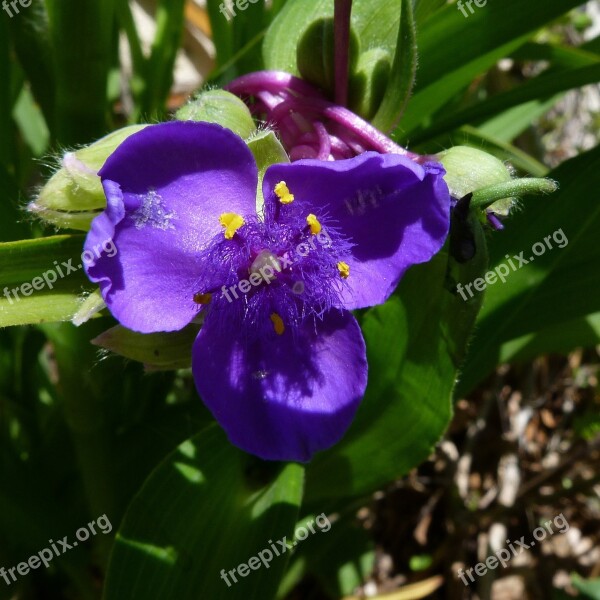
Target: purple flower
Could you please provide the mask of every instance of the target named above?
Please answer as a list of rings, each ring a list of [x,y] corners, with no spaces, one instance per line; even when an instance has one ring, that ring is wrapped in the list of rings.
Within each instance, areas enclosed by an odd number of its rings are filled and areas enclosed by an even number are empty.
[[[245,143],[231,132],[211,123],[175,122],[150,126],[127,139],[109,158],[100,173],[108,202],[106,210],[94,220],[85,244],[87,250],[110,238],[119,251],[112,257],[103,255],[86,269],[90,279],[98,283],[108,308],[123,326],[142,333],[177,331],[202,314],[203,326],[192,349],[194,377],[199,394],[234,444],[265,459],[308,461],[314,453],[338,442],[350,424],[366,388],[367,366],[363,336],[350,310],[384,303],[410,265],[427,261],[443,246],[449,227],[450,196],[439,164],[418,165],[404,156],[367,152],[355,158],[333,162],[308,160],[270,166],[263,181],[264,207],[256,213],[257,166]]]

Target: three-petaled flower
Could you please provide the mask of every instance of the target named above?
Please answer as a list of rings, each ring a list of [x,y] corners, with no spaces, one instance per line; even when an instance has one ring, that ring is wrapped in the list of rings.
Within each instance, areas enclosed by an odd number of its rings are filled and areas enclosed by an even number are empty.
[[[174,122],[150,126],[128,138],[109,158],[100,172],[107,200],[107,209],[94,220],[86,241],[86,249],[110,237],[119,251],[114,257],[102,256],[85,268],[90,279],[98,283],[109,310],[123,326],[141,333],[177,331],[204,314],[203,324],[192,350],[193,374],[199,394],[234,444],[265,459],[308,461],[315,452],[336,444],[350,425],[367,386],[367,365],[364,339],[351,310],[381,304],[391,295],[404,272],[412,265],[428,261],[444,244],[449,228],[450,196],[438,163],[420,165],[403,156],[370,152],[342,161],[302,160],[292,164],[275,164],[267,169],[262,185],[265,205],[256,209],[257,165],[246,144],[230,131],[210,123]],[[240,280],[251,281],[240,294]]]

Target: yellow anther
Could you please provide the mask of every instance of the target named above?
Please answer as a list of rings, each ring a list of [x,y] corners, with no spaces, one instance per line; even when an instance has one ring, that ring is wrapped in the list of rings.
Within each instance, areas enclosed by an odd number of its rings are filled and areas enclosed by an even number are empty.
[[[208,293],[198,293],[194,295],[194,302],[201,305],[206,305],[210,304],[212,298],[212,294]]]
[[[236,213],[222,213],[219,219],[220,224],[225,228],[224,234],[226,239],[231,240],[235,234],[245,223],[244,218]]]
[[[312,214],[309,214],[306,220],[308,225],[310,226],[310,230],[313,235],[317,235],[318,234],[322,231],[322,227],[315,214],[310,213]]]
[[[294,195],[290,193],[289,189],[284,181],[281,181],[275,186],[274,190],[279,199],[282,204],[291,204],[294,200]]]
[[[350,272],[350,268],[348,264],[344,262],[339,262],[337,265],[339,273],[343,279],[347,279],[349,276]]]
[[[271,314],[270,318],[274,326],[274,329],[277,335],[282,335],[285,331],[285,326],[282,319],[277,313],[272,313],[274,314]]]

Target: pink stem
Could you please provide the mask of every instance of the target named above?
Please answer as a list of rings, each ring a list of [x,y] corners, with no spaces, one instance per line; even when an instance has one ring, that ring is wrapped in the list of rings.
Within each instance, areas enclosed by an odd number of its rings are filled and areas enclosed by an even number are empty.
[[[335,55],[334,59],[335,71],[335,103],[342,106],[347,106],[348,99],[349,57],[351,18],[352,0],[335,0],[334,7],[334,21]]]

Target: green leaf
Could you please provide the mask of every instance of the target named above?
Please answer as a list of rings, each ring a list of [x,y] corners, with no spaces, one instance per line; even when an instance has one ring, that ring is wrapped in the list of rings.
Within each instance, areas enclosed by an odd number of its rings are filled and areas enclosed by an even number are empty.
[[[307,566],[308,572],[319,580],[330,595],[335,598],[341,598],[349,595],[366,580],[372,571],[374,564],[375,554],[373,540],[367,531],[350,518],[335,520],[330,531],[322,531],[323,535],[313,536],[307,540],[299,550],[299,557],[307,557]]]
[[[383,131],[390,130],[396,125],[402,114],[410,96],[415,81],[417,64],[416,29],[412,9],[412,0],[402,0],[401,17],[394,59],[388,84],[383,100],[372,122],[374,126]]]
[[[213,40],[216,50],[216,63],[218,67],[222,67],[234,56],[233,34],[232,27],[230,23],[222,13],[220,8],[223,4],[221,0],[207,0],[207,10],[210,20]]]
[[[181,43],[184,27],[185,0],[159,0],[155,16],[157,29],[150,56],[144,69],[145,84],[138,109],[145,119],[163,117],[166,112],[166,103],[173,82],[175,62]]]
[[[465,18],[455,4],[448,5],[434,14],[423,26],[419,33],[417,41],[420,55],[417,88],[396,134],[398,138],[409,139],[414,143],[412,132],[421,127],[426,128],[432,115],[443,107],[471,84],[474,78],[483,73],[500,59],[510,55],[526,42],[535,30],[580,4],[579,0],[558,0],[550,5],[544,0],[531,0],[525,4],[519,0],[506,0],[501,3],[490,2],[484,7],[475,10],[473,14]],[[519,19],[514,18],[515,13],[519,15]]]
[[[69,145],[90,141],[106,133],[108,108],[107,95],[108,76],[114,41],[113,36],[116,0],[104,0],[100,2],[72,0],[46,0],[49,19],[52,54],[54,61],[54,79],[56,83],[56,134],[61,143]]]
[[[593,600],[600,600],[600,578],[597,578],[585,580],[576,574],[572,574],[572,584],[578,591],[582,593],[584,597]]]
[[[425,21],[431,17],[446,4],[446,0],[415,0],[414,5],[414,14],[417,25],[422,25]]]
[[[14,133],[11,119],[12,105],[12,101],[11,94],[6,92],[0,94],[0,139],[4,140],[0,147],[0,166],[8,169],[13,162],[14,142]],[[12,69],[7,22],[5,18],[0,21],[0,80],[6,82],[11,82],[11,75]]]
[[[486,6],[475,10],[475,12],[466,19],[455,4],[447,5],[426,22],[418,38],[420,57],[418,86],[421,90],[442,78],[448,73],[472,62],[478,57],[493,51],[525,35],[531,34],[541,27],[581,4],[581,0],[554,0],[551,4],[544,0],[529,0],[525,3],[520,0],[506,0],[500,2],[490,1]]]
[[[505,363],[512,362],[526,362],[546,353],[553,353],[566,354],[578,347],[585,347],[592,348],[600,342],[600,312],[584,317],[552,325],[536,333],[528,334],[505,343],[501,346],[499,362]]]
[[[69,320],[74,316],[79,308],[84,293],[92,291],[94,287],[87,279],[82,268],[82,251],[84,236],[76,235],[68,235],[0,244],[0,327],[6,326]]]
[[[253,562],[255,570],[248,569],[245,578],[234,572],[237,584],[228,572],[265,550],[272,550],[271,544],[287,536],[290,541],[302,496],[303,468],[297,464],[263,463],[241,452],[230,444],[221,430],[215,424],[183,443],[151,475],[130,506],[118,534],[110,564],[104,598],[108,600],[143,598],[148,600],[169,598],[194,599],[200,597],[242,599],[257,597],[256,590],[260,590],[260,600],[274,598],[289,556],[288,552],[278,557],[273,553],[268,569],[260,560]],[[231,587],[220,577],[223,569]]]
[[[493,116],[479,125],[478,130],[483,135],[492,137],[501,142],[507,142],[512,140],[534,124],[554,106],[565,95],[561,93],[553,96],[548,100],[533,100],[519,105],[504,111],[496,116]]]
[[[24,87],[14,108],[14,118],[18,125],[24,139],[29,146],[34,157],[39,158],[47,151],[50,138],[50,134],[47,126],[39,107],[35,102],[28,88]]]
[[[594,64],[600,63],[600,56],[594,52],[583,48],[572,47],[553,44],[545,44],[530,42],[525,44],[511,56],[513,59],[523,61],[547,61],[555,67],[560,67],[564,69],[577,68]]]
[[[363,403],[350,430],[342,442],[331,450],[317,456],[307,471],[307,500],[313,502],[320,499],[367,494],[403,475],[427,458],[452,417],[451,398],[457,371],[465,351],[467,341],[480,305],[480,298],[466,303],[453,290],[455,281],[465,281],[485,268],[485,244],[482,231],[477,229],[478,249],[474,260],[462,267],[449,259],[447,250],[443,250],[429,263],[413,267],[404,277],[395,295],[385,304],[367,312],[362,322],[363,333],[366,339],[369,368],[369,383]]]
[[[457,390],[458,395],[467,393],[495,367],[501,358],[502,345],[513,340],[582,318],[600,311],[600,278],[597,267],[600,257],[600,249],[597,242],[600,225],[600,212],[596,192],[600,184],[600,146],[563,164],[548,175],[559,183],[560,191],[546,198],[526,200],[523,209],[506,222],[506,232],[494,234],[490,239],[490,263],[494,268],[504,263],[509,272],[505,283],[498,282],[487,287],[485,304],[480,316],[476,333]],[[526,261],[534,257],[534,261],[514,271],[505,255],[512,257],[522,252]],[[533,244],[546,245],[545,253],[537,257],[533,255]],[[558,240],[549,239],[553,249],[548,249],[545,239],[555,234]],[[512,260],[516,268],[519,261]],[[565,245],[561,232],[567,241]]]
[[[257,39],[262,39],[265,33],[270,18],[265,2],[257,1],[259,2],[249,3],[245,10],[239,10],[236,3],[236,15],[231,22],[233,30],[233,38],[234,48],[239,49],[247,49],[238,58],[236,62],[236,67],[239,74],[262,70],[264,68],[261,47],[252,43]]]
[[[515,106],[537,99],[545,99],[560,92],[594,83],[600,80],[600,64],[592,65],[557,73],[542,75],[530,80],[514,89],[494,96],[485,101],[474,104],[458,112],[438,120],[422,134],[414,133],[414,143],[421,143],[425,140],[452,130],[464,124],[474,122],[500,113]]]
[[[54,132],[56,83],[53,73],[53,55],[48,24],[48,17],[44,0],[33,0],[31,6],[19,14],[17,18],[10,19],[9,24],[10,31],[16,55],[26,74],[34,95],[40,106],[50,130]]]
[[[427,128],[435,114],[452,100],[472,82],[474,78],[488,69],[500,59],[519,47],[528,37],[524,36],[483,54],[477,54],[474,59],[444,74],[440,78],[424,88],[417,88],[403,116],[401,123],[394,133],[394,138],[403,139],[412,139],[412,132],[422,126],[427,134]],[[418,81],[421,81],[420,71]]]

